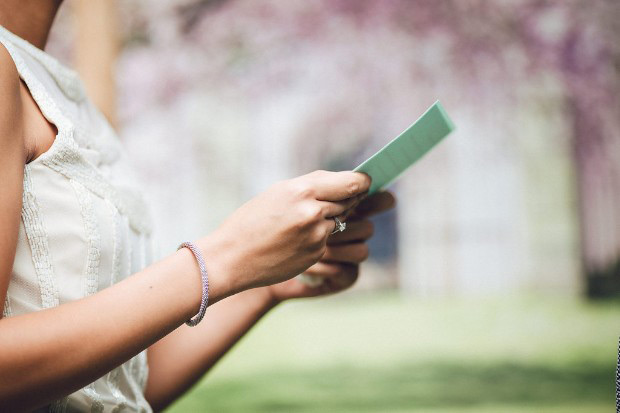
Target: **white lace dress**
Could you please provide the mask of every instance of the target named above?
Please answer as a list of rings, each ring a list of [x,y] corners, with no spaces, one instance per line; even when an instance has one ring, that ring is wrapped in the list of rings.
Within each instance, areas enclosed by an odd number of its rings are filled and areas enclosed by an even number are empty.
[[[129,163],[117,137],[108,123],[87,98],[78,76],[46,53],[0,26],[0,41],[10,53],[19,73],[45,117],[58,128],[58,134],[50,149],[24,168],[22,219],[20,225],[16,255],[4,309],[4,318],[60,305],[100,291],[148,265],[152,261],[151,228],[147,206],[140,196],[127,168]],[[65,412],[152,411],[143,395],[148,371],[145,351],[84,388],[51,404],[41,411]],[[88,345],[88,339],[74,346]]]

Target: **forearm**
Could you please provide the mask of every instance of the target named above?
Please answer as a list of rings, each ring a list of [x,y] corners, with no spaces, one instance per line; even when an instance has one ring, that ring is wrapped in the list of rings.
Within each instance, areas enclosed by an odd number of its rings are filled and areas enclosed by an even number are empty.
[[[192,254],[185,248],[151,266],[118,284],[87,298],[51,309],[0,320],[0,410],[21,411],[31,409],[68,394],[86,385],[175,330],[198,311],[202,292],[200,272]],[[334,228],[334,220],[329,218],[345,213],[370,186],[370,179],[361,173],[317,171],[301,177],[275,184],[268,190],[244,204],[221,225],[215,233],[196,242],[203,252],[209,276],[211,303],[250,288],[283,282],[304,271],[322,257],[326,250],[327,238]],[[190,370],[184,385],[189,386],[208,366],[213,364],[260,316],[267,308],[259,306],[251,318],[236,313],[237,326],[220,335],[213,333],[220,341],[213,353],[203,353],[200,370]],[[10,256],[15,245],[8,245],[0,254],[3,260]],[[0,278],[10,276],[5,271]]]
[[[38,407],[87,385],[146,348],[175,329],[197,312],[201,297],[200,274],[193,256],[187,249],[182,249],[169,257],[152,265],[121,282],[92,296],[54,308],[0,320],[0,410],[23,411]],[[227,295],[226,286],[216,276],[212,276],[212,300],[216,301]]]
[[[163,409],[184,393],[194,384],[267,312],[277,304],[265,288],[258,288],[240,293],[230,297],[209,308],[201,324],[193,328],[182,326],[149,348],[148,358],[149,362],[149,376],[146,391],[146,398],[156,411]]]

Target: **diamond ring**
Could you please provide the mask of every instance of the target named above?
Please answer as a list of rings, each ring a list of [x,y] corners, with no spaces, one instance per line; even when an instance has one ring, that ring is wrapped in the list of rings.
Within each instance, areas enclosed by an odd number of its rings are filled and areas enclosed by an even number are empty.
[[[333,234],[340,232],[343,232],[346,228],[346,222],[342,222],[338,217],[333,217],[334,221],[336,225],[334,230],[330,233]]]

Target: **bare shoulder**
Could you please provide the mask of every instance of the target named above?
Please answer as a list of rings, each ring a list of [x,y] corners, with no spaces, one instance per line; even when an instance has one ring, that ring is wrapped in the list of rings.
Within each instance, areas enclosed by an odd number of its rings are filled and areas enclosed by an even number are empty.
[[[21,112],[20,81],[18,73],[14,62],[7,49],[0,43],[0,96],[2,101],[0,105],[0,142],[4,142],[10,138],[14,139],[19,137],[22,119]]]

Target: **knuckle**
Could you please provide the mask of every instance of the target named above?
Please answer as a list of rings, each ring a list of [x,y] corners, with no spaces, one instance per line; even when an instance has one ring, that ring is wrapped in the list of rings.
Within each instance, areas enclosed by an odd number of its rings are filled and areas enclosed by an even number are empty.
[[[308,224],[308,223],[312,224],[318,222],[322,217],[323,211],[321,205],[314,203],[308,203],[303,206],[301,214],[303,222]]]
[[[325,231],[321,228],[319,227],[315,227],[310,234],[309,240],[311,244],[314,248],[318,248],[321,249],[326,248],[326,235]]]
[[[295,197],[295,198],[300,199],[308,199],[314,197],[314,188],[307,182],[303,180],[299,180],[292,183],[291,187],[291,191]]]
[[[310,207],[303,205],[299,205],[294,211],[295,220],[293,225],[295,229],[305,231],[314,224],[312,216],[313,214]]]
[[[346,189],[347,193],[350,197],[358,194],[360,190],[360,183],[356,181],[352,181],[347,184]]]

